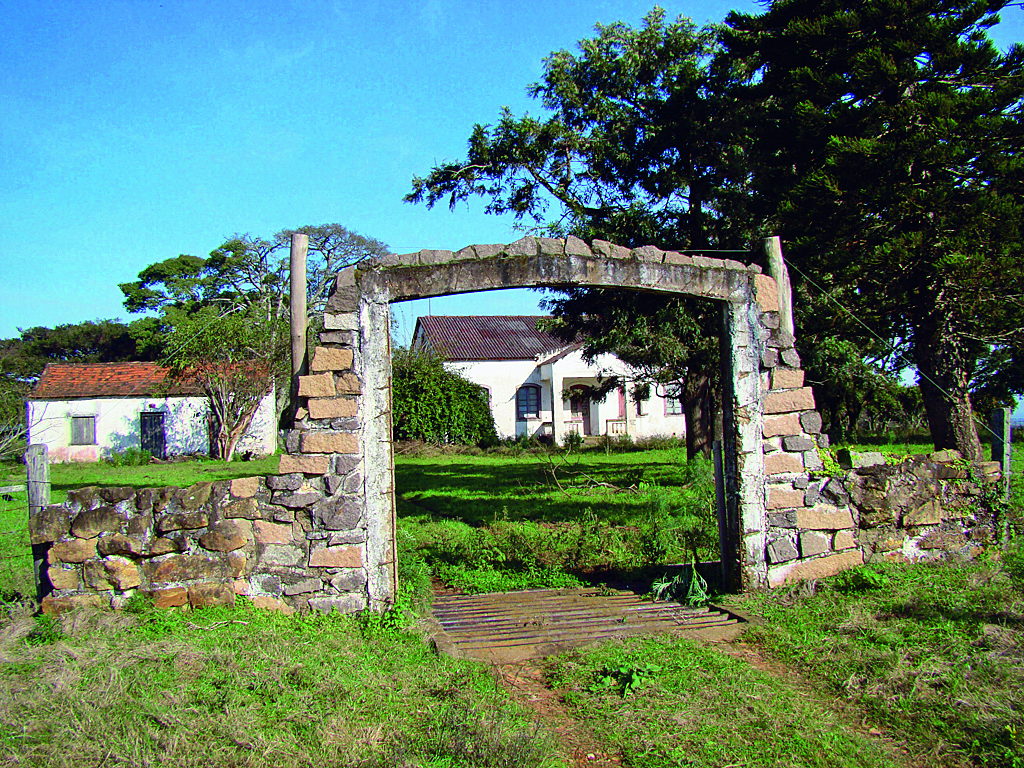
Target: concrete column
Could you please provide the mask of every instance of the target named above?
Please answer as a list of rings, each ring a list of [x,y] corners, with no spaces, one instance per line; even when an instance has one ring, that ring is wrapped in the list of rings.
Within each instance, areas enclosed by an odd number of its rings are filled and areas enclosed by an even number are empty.
[[[361,422],[360,426],[364,468],[363,475],[367,537],[366,544],[368,581],[367,585],[371,609],[382,610],[393,603],[397,590],[396,522],[394,492],[394,470],[392,441],[390,320],[388,295],[384,289],[376,286],[364,287],[359,303],[359,344],[355,352],[355,366],[362,383]]]
[[[564,379],[556,374],[554,365],[551,365],[551,382],[552,434],[554,446],[560,445],[564,437],[564,415],[562,393]]]

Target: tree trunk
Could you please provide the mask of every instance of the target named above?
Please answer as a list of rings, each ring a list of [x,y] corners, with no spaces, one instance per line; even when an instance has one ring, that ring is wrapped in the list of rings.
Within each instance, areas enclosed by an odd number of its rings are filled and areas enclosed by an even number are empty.
[[[940,293],[928,311],[915,319],[913,351],[919,374],[919,386],[935,449],[956,449],[969,461],[980,461],[982,457],[981,447],[974,422],[969,390],[971,361],[963,340],[957,333],[951,313],[943,310],[943,297]]]
[[[712,400],[713,390],[711,379],[704,371],[687,372],[684,382],[684,392],[683,403],[686,431],[687,457],[689,461],[699,454],[709,459],[712,454],[712,444],[714,433],[714,409]]]

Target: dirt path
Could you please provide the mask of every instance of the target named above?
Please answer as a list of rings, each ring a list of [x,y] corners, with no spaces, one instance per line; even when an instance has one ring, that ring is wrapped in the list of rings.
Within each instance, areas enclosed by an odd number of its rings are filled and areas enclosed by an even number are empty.
[[[555,736],[562,753],[574,768],[621,768],[622,763],[617,751],[614,747],[604,743],[583,723],[575,718],[570,708],[562,702],[560,694],[546,686],[540,660],[532,660],[514,664],[496,665],[494,669],[500,682],[520,705],[535,713],[544,727]]]

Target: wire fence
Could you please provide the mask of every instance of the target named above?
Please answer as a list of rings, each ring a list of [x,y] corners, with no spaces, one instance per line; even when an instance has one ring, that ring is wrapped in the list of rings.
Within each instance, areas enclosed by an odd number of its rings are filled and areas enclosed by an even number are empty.
[[[7,602],[33,598],[35,594],[35,582],[33,572],[33,557],[28,528],[28,495],[26,483],[0,486],[0,600]]]

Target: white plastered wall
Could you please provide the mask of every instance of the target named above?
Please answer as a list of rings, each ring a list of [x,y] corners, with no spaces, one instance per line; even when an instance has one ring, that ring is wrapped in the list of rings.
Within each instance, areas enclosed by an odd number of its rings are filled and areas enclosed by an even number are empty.
[[[140,447],[140,414],[144,412],[164,413],[167,456],[208,454],[207,401],[201,397],[163,397],[159,398],[101,398],[58,401],[28,400],[27,405],[29,444],[47,444],[50,462],[97,461],[112,453]],[[266,454],[273,453],[276,447],[274,398],[272,394],[264,398],[249,429],[235,450]],[[96,418],[95,434],[96,442],[92,445],[71,445],[71,419],[76,416],[91,416]]]

